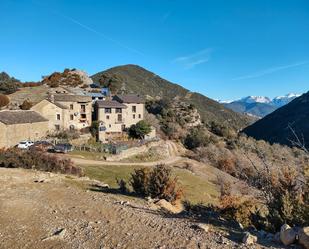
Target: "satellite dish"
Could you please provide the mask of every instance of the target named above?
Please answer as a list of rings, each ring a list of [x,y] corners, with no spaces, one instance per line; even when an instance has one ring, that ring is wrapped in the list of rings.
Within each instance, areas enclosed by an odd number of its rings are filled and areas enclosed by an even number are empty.
[[[76,112],[75,111],[74,116],[78,116],[78,114],[80,113]]]

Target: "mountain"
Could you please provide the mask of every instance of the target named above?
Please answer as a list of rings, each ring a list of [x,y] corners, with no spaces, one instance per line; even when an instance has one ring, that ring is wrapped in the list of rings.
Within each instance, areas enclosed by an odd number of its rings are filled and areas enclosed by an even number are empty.
[[[180,100],[186,102],[184,103],[192,104],[196,107],[201,116],[203,121],[208,122],[213,121],[232,126],[237,129],[243,128],[255,120],[251,117],[240,114],[226,108],[219,103],[199,93],[192,92],[176,84],[172,83],[149,71],[137,65],[126,65],[122,66],[118,66],[96,74],[91,77],[94,82],[98,82],[103,86],[109,87],[113,93],[118,93],[124,91],[128,93],[134,93],[154,98],[167,98]]]
[[[272,104],[278,107],[281,107],[289,103],[296,98],[302,95],[300,94],[288,93],[290,94],[288,94],[284,96],[279,96],[275,98],[272,100]]]
[[[278,143],[288,145],[292,145],[291,141],[295,141],[295,137],[291,129],[292,128],[296,133],[302,142],[303,141],[308,147],[309,143],[309,124],[308,120],[309,114],[309,92],[295,99],[288,104],[278,109],[264,118],[260,120],[248,127],[243,130],[244,133],[257,139],[262,139],[267,141],[271,143]]]
[[[239,100],[226,102],[220,101],[223,104],[228,108],[236,112],[242,113],[246,113],[259,117],[264,117],[279,108],[287,104],[296,98],[300,96],[299,94],[293,94],[291,93],[284,96],[280,96],[273,99],[267,98],[269,97],[257,96],[250,96],[243,98]]]

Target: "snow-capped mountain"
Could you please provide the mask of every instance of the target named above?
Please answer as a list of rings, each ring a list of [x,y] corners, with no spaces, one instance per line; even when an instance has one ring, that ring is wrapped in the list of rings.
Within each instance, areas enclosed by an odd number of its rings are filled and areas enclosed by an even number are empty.
[[[287,104],[296,98],[301,96],[301,94],[298,94],[290,93],[288,94],[283,96],[279,96],[273,99],[272,102],[275,106],[280,107],[281,107]]]
[[[268,97],[258,96],[247,96],[249,97],[242,98],[240,101],[250,104],[253,103],[271,103],[271,101]]]
[[[283,96],[279,96],[272,99],[268,97],[260,96],[249,96],[233,101],[218,101],[227,107],[237,112],[251,114],[259,117],[263,117],[269,114],[275,110],[289,103],[296,98],[302,95],[300,94],[289,93],[289,94]]]

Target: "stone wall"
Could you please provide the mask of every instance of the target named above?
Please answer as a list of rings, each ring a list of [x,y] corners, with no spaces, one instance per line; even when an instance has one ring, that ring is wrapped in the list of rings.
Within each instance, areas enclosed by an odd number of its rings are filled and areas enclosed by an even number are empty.
[[[1,124],[0,127],[1,131],[0,134],[0,147],[12,147],[16,145],[21,141],[26,140],[37,141],[43,139],[41,138],[45,138],[49,129],[48,125],[49,125],[47,120],[43,122],[31,123],[21,124],[5,125]]]

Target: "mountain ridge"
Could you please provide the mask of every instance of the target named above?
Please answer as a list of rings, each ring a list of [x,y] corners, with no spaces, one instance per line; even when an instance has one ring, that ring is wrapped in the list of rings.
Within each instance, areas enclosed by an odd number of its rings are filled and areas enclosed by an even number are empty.
[[[98,82],[103,86],[107,86],[115,93],[125,92],[130,93],[130,92],[154,98],[162,98],[179,99],[187,103],[192,104],[197,108],[204,122],[209,122],[214,121],[225,124],[234,128],[240,129],[255,121],[252,117],[237,113],[225,107],[219,103],[199,93],[192,92],[177,84],[171,82],[162,78],[156,74],[145,69],[137,65],[130,64],[114,67],[95,74],[91,76],[94,82]]]
[[[309,123],[307,122],[307,118],[309,115],[309,92],[308,92],[293,100],[288,104],[276,110],[262,119],[244,129],[243,132],[249,136],[253,137],[258,140],[263,140],[267,141],[271,143],[278,143],[290,146],[292,146],[296,138],[292,131],[294,131],[302,142],[308,147],[309,143]]]
[[[260,117],[264,117],[271,113],[277,109],[289,103],[296,98],[300,96],[300,94],[299,94],[290,93],[283,96],[278,96],[272,99],[268,97],[262,96],[249,96],[233,101],[218,101],[221,103],[226,107],[231,109],[236,112],[252,114],[252,115]]]

